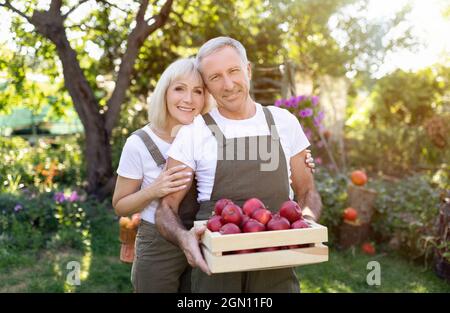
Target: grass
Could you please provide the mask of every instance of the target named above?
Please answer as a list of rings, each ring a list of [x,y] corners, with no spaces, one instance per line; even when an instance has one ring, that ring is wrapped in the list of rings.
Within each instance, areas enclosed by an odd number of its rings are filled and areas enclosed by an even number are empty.
[[[71,249],[45,250],[35,254],[16,251],[0,251],[0,292],[87,292],[91,293],[102,292],[133,292],[130,280],[131,265],[119,262],[118,224],[116,219],[111,212],[91,215],[90,244],[82,251]],[[302,292],[450,292],[450,285],[437,277],[430,269],[426,270],[422,267],[411,263],[396,255],[381,254],[374,256],[368,256],[354,250],[344,251],[337,251],[330,248],[330,261],[325,263],[300,267],[297,270],[301,283]],[[381,286],[369,286],[366,282],[366,275],[370,272],[366,268],[368,262],[373,260],[379,262],[381,267]],[[81,282],[79,286],[73,286],[66,283],[66,278],[72,269],[66,269],[69,261],[78,261],[81,265]]]
[[[426,269],[422,266],[413,264],[397,255],[392,255],[383,253],[373,256],[366,255],[354,249],[343,251],[330,250],[329,262],[296,268],[301,285],[302,292],[415,292],[450,292],[450,284],[438,278],[431,269]],[[366,281],[366,277],[373,268],[367,269],[367,264],[371,261],[375,261],[379,262],[381,271],[381,280],[379,286],[370,286]]]

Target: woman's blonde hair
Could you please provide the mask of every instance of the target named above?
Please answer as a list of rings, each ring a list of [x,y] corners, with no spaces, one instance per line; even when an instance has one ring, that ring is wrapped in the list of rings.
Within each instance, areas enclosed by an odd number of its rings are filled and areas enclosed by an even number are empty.
[[[192,74],[196,76],[203,82],[200,73],[198,72],[194,58],[183,58],[171,63],[162,74],[154,89],[153,93],[150,98],[149,105],[149,122],[157,128],[164,128],[166,125],[169,113],[167,108],[166,97],[167,89],[173,81]],[[204,87],[205,100],[205,104],[201,114],[203,114],[209,111],[214,102],[212,98]]]

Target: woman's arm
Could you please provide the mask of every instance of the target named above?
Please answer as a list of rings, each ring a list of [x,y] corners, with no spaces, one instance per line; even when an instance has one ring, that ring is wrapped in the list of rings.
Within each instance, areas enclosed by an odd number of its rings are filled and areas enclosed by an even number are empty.
[[[169,194],[185,189],[192,178],[192,173],[182,171],[187,167],[181,164],[167,170],[166,167],[151,185],[139,190],[143,179],[131,179],[120,176],[118,176],[112,202],[116,214],[120,216],[126,216],[141,211],[148,206],[151,201],[161,198]]]
[[[123,177],[119,175],[117,178],[115,189],[112,201],[112,204],[115,210],[116,215],[121,216],[127,216],[140,211],[147,206],[152,201],[156,198],[154,192],[151,188],[146,188],[139,190],[143,179],[131,179]]]

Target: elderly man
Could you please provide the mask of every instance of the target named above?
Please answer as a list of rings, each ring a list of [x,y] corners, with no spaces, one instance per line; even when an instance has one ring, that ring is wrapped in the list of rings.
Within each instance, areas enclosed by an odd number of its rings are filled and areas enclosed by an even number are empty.
[[[207,89],[217,102],[217,107],[207,114],[197,117],[192,124],[181,128],[169,152],[168,168],[182,164],[187,166],[186,171],[195,172],[200,206],[196,219],[207,219],[213,210],[216,201],[223,198],[231,199],[235,204],[242,205],[246,199],[256,197],[262,200],[270,210],[276,211],[283,202],[294,197],[294,191],[306,219],[318,220],[321,209],[321,200],[315,188],[311,173],[303,161],[309,143],[296,117],[286,110],[275,107],[264,107],[253,100],[249,94],[251,74],[251,68],[247,58],[245,48],[236,40],[226,37],[218,37],[208,41],[201,47],[197,56],[197,65]],[[183,226],[177,214],[178,207],[187,189],[167,196],[161,202],[156,214],[156,224],[160,232],[164,237],[180,246],[190,263],[194,268],[192,275],[192,292],[299,292],[299,284],[294,268],[288,268],[258,271],[211,274],[199,247],[198,239],[204,229],[187,231]]]

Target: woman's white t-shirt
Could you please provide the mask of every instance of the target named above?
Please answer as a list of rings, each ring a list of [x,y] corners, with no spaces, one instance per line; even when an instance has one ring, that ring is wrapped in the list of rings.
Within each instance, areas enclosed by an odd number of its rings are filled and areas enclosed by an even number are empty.
[[[117,174],[123,177],[131,179],[143,179],[141,186],[141,190],[153,183],[156,178],[160,175],[163,169],[162,167],[158,167],[154,159],[153,159],[143,141],[136,135],[132,135],[127,140],[123,148],[117,172]],[[171,145],[156,135],[148,125],[142,128],[151,138],[157,146],[165,159],[167,159],[167,153]],[[141,218],[151,223],[155,223],[155,215],[156,209],[159,204],[159,200],[153,200],[141,213]]]
[[[198,201],[210,200],[214,182],[215,173],[217,162],[217,141],[201,116],[197,116],[192,124],[181,127],[168,153],[168,156],[189,166],[195,171],[197,181]],[[290,177],[290,158],[307,148],[310,144],[297,118],[287,110],[273,106],[267,106],[272,114],[285,156],[287,165],[288,177]],[[220,114],[217,108],[213,109],[210,114],[226,138],[236,138],[250,136],[260,136],[269,135],[269,128],[261,105],[256,102],[256,113],[252,118],[241,120],[236,120],[228,119]],[[290,193],[291,200],[293,197],[293,191],[291,188]],[[250,173],[243,173],[244,176]]]

